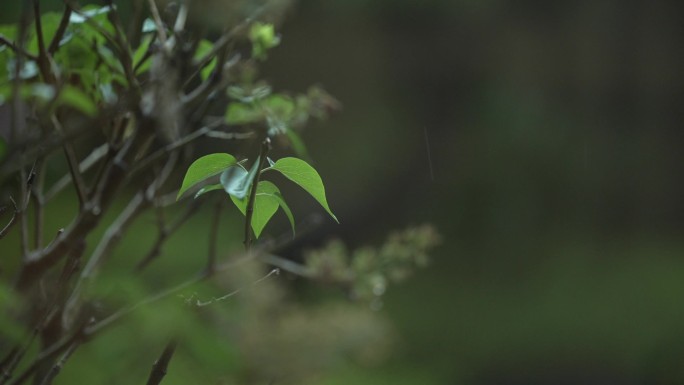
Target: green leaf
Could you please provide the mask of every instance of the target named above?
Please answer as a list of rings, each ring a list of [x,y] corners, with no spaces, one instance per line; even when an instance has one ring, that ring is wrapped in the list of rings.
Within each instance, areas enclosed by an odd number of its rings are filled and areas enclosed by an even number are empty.
[[[193,58],[197,63],[212,51],[214,44],[208,40],[204,39],[199,42]],[[214,57],[201,69],[200,74],[202,81],[206,80],[214,69],[218,60]]]
[[[274,192],[273,196],[278,202],[283,211],[287,217],[290,223],[293,234],[293,238],[295,235],[295,224],[294,217],[291,211],[280,191],[275,191],[277,192]]]
[[[260,159],[258,156],[255,162],[251,169],[247,171],[242,167],[232,167],[227,169],[221,174],[220,181],[221,184],[229,195],[236,197],[238,199],[242,199],[246,197],[248,193],[253,181],[260,163]]]
[[[293,130],[286,130],[286,134],[290,144],[296,155],[309,161],[310,157],[308,151],[305,144],[299,135]]]
[[[183,193],[200,182],[212,176],[219,174],[231,166],[237,163],[236,159],[232,155],[225,153],[217,153],[204,156],[194,161],[190,166],[187,171],[177,196],[177,201]]]
[[[257,186],[251,224],[253,230],[257,239],[259,237],[264,228],[273,216],[279,207],[279,203],[274,194],[279,193],[278,189],[273,183],[266,181],[261,181]],[[231,194],[231,199],[244,216],[246,212],[248,201],[247,197],[239,199],[232,195]]]
[[[280,159],[270,168],[276,170],[292,181],[297,184],[310,194],[313,198],[317,200],[321,205],[335,221],[339,223],[338,219],[332,212],[328,205],[325,194],[325,189],[321,178],[315,169],[303,160],[297,158],[290,157]]]
[[[97,106],[89,96],[79,89],[70,85],[65,85],[61,91],[58,98],[58,103],[67,105],[72,107],[88,116],[95,116],[97,112]]]
[[[147,71],[151,66],[151,61],[149,57],[146,58],[145,55],[149,49],[151,44],[154,39],[154,35],[149,34],[144,36],[140,45],[138,46],[133,55],[133,60],[134,68],[136,68],[136,75],[141,74]],[[145,58],[145,63],[141,63],[141,62]]]
[[[223,186],[220,184],[214,184],[210,185],[207,185],[202,188],[196,193],[194,197],[195,199],[204,194],[208,192],[216,190],[223,189]]]

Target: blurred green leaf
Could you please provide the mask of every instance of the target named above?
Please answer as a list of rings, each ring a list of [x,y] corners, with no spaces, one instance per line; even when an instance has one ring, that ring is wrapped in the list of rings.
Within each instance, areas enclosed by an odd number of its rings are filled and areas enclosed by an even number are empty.
[[[290,157],[280,159],[270,168],[276,170],[292,181],[297,184],[310,194],[313,198],[317,200],[321,205],[335,221],[340,223],[329,207],[325,195],[325,189],[321,178],[315,169],[303,160],[297,158]]]
[[[187,171],[181,186],[177,195],[177,201],[183,193],[200,182],[212,176],[219,174],[231,166],[237,163],[236,159],[232,155],[225,153],[217,153],[204,156],[198,159],[191,164]]]
[[[93,116],[97,114],[97,106],[89,96],[81,90],[71,85],[65,85],[61,91],[58,98],[58,103],[67,105],[74,108],[88,116]]]
[[[286,134],[290,144],[296,155],[309,161],[310,156],[304,142],[301,138],[298,133],[293,130],[286,130]]]
[[[144,36],[140,44],[135,51],[133,55],[133,60],[134,68],[136,68],[136,75],[141,74],[147,71],[151,66],[151,61],[149,57],[146,58],[144,57],[149,49],[151,44],[154,39],[154,35],[149,34]],[[145,62],[143,64],[142,61],[145,58]]]
[[[213,48],[213,43],[208,40],[204,39],[199,42],[193,58],[196,61],[203,59],[206,55],[210,53]],[[200,72],[200,76],[203,81],[207,79],[211,74],[215,67],[217,62],[216,58],[214,57],[202,68]]]
[[[280,43],[280,37],[275,34],[274,25],[257,22],[251,26],[249,33],[249,37],[252,43],[252,53],[253,57],[260,60],[263,60],[267,58],[266,52]]]
[[[251,105],[240,103],[235,102],[230,104],[226,112],[225,117],[226,123],[235,125],[242,124],[254,123],[263,120],[263,113],[258,109]]]
[[[260,163],[260,158],[258,157],[250,170],[248,171],[241,167],[231,167],[227,169],[221,174],[220,181],[221,184],[229,195],[236,197],[238,199],[242,199],[246,197],[252,184]]]
[[[42,83],[35,83],[31,84],[22,84],[19,86],[18,95],[21,100],[25,100],[32,99],[40,103],[46,103],[52,100],[56,93],[55,88],[50,85]],[[11,98],[13,85],[11,83],[0,85],[0,105]]]

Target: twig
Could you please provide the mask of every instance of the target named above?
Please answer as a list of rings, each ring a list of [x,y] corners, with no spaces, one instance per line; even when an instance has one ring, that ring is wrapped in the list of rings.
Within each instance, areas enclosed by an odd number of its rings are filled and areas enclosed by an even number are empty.
[[[82,209],[69,227],[62,233],[46,248],[35,251],[27,257],[16,281],[16,288],[22,291],[26,289],[48,269],[56,263],[76,244],[96,227],[101,219],[103,211],[107,209],[115,197],[117,189],[126,175],[126,157],[129,153],[132,146],[130,139],[119,151],[109,164],[101,179],[97,184],[92,201],[87,203]]]
[[[8,232],[15,223],[20,210],[19,209],[14,199],[10,196],[9,198],[12,203],[14,210],[12,216],[9,221],[1,231],[0,229],[0,239],[4,238]]]
[[[151,165],[155,161],[172,151],[187,145],[198,138],[212,131],[216,127],[223,123],[221,122],[214,122],[214,123],[201,128],[189,134],[182,138],[159,149],[140,161],[138,163],[130,172],[126,179],[129,180]]]
[[[194,215],[195,215],[202,202],[199,202],[191,205],[182,216],[177,219],[174,223],[167,227],[163,226],[160,229],[157,238],[147,254],[140,260],[136,266],[136,270],[140,271],[145,268],[160,255],[162,246],[164,242]]]
[[[81,242],[77,248],[70,254],[69,258],[66,262],[54,289],[52,299],[47,302],[42,312],[35,325],[31,330],[30,336],[23,346],[19,345],[11,351],[15,352],[9,362],[3,365],[3,378],[8,379],[19,364],[32,345],[35,339],[47,326],[63,294],[64,287],[75,271],[85,249],[85,242]]]
[[[148,0],[149,7],[152,15],[153,20],[156,26],[157,32],[158,37],[160,41],[162,47],[166,47],[167,37],[165,28],[160,16],[158,9],[154,0]]]
[[[172,339],[165,347],[161,355],[157,360],[152,366],[151,372],[146,385],[156,385],[160,384],[167,372],[169,363],[174,354],[177,345],[176,341]]]
[[[115,34],[114,36],[120,48],[120,55],[119,60],[123,67],[130,88],[134,91],[133,96],[134,100],[133,101],[137,105],[140,101],[141,93],[140,86],[133,70],[133,62],[129,44],[116,8],[113,4],[113,0],[104,0],[111,8],[110,12],[107,13],[107,16],[114,28]]]
[[[44,222],[44,205],[43,188],[45,176],[45,158],[38,159],[38,170],[36,178],[37,178],[31,191],[34,199],[34,248],[39,249],[42,247]]]
[[[23,197],[19,214],[20,230],[21,234],[21,245],[22,255],[26,258],[29,253],[29,235],[27,215],[27,210],[30,198],[30,191],[34,176],[35,161],[28,176],[23,166],[20,172],[20,186],[22,197]]]
[[[249,198],[247,204],[246,211],[244,243],[246,251],[250,249],[252,240],[252,233],[251,224],[252,220],[257,189],[262,169],[266,162],[268,153],[271,146],[270,139],[267,137],[262,144],[259,159],[259,163],[253,180],[251,185]]]
[[[43,385],[50,385],[54,379],[59,373],[68,359],[69,359],[75,350],[80,346],[80,342],[77,340],[70,345],[62,355],[60,359],[55,363],[40,384]]]
[[[138,192],[131,200],[114,222],[110,225],[84,268],[76,285],[64,306],[63,314],[64,324],[69,325],[75,320],[80,304],[81,295],[85,285],[87,285],[96,273],[98,269],[103,262],[109,255],[115,246],[121,239],[124,233],[128,228],[136,217],[142,212],[148,202],[146,201],[144,192]]]
[[[73,148],[69,142],[65,140],[63,147],[69,170],[77,195],[79,201],[79,205],[81,208],[85,205],[87,198],[87,188],[79,169],[79,164]],[[63,134],[64,132],[61,124],[58,120],[55,115],[52,115],[51,119],[56,131]]]
[[[84,173],[100,160],[105,157],[109,150],[109,144],[106,143],[96,148],[84,159],[80,163],[78,167],[79,173]],[[48,202],[53,199],[56,195],[69,185],[72,179],[71,172],[69,172],[57,181],[45,194],[44,201]]]
[[[72,11],[69,6],[65,6],[63,14],[57,29],[53,38],[47,50],[50,55],[54,55],[57,51],[59,49],[59,45],[69,24],[70,18]]]
[[[196,62],[196,66],[197,70],[192,73],[184,83],[186,85],[201,72],[201,69],[205,67],[213,58],[231,42],[233,38],[247,29],[254,21],[258,17],[264,12],[266,8],[265,6],[261,6],[249,17],[244,20],[239,24],[223,35],[216,41],[210,51]],[[223,63],[217,62],[217,70],[221,70]]]
[[[312,270],[305,266],[290,260],[271,254],[259,254],[256,258],[263,262],[277,267],[283,270],[302,277],[309,278],[314,278],[314,273]]]
[[[14,53],[20,54],[31,60],[36,61],[39,59],[36,55],[30,53],[22,48],[16,44],[8,40],[5,36],[0,34],[0,45],[3,45],[8,47],[14,51],[16,52]]]
[[[45,82],[51,82],[51,74],[49,61],[42,28],[42,23],[40,11],[40,0],[33,0],[34,21],[39,51],[37,63],[41,74]]]
[[[241,287],[227,294],[220,297],[215,297],[211,299],[206,301],[202,301],[196,298],[194,305],[198,307],[202,307],[210,305],[227,299],[233,296],[238,294],[247,288]],[[279,268],[273,268],[269,273],[257,280],[253,282],[251,286],[255,286],[264,281],[272,276],[281,274]]]

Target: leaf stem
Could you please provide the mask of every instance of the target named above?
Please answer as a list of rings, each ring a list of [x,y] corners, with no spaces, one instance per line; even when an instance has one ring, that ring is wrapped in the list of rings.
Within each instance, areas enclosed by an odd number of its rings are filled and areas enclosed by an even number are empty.
[[[258,167],[254,179],[253,179],[245,214],[246,218],[245,223],[245,231],[244,244],[247,251],[250,249],[252,240],[252,233],[251,224],[253,215],[256,193],[261,173],[261,170],[267,160],[267,156],[271,146],[270,139],[267,137],[262,143]]]

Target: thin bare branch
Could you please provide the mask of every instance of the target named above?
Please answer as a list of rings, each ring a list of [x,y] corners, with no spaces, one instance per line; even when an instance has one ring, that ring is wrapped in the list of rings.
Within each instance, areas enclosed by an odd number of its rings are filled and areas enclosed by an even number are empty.
[[[271,254],[258,254],[256,258],[263,262],[277,267],[283,270],[301,277],[310,278],[314,278],[314,272],[305,266],[290,260]]]
[[[195,63],[197,70],[190,75],[183,84],[186,85],[201,72],[201,69],[205,67],[219,52],[223,50],[233,41],[235,37],[246,31],[249,26],[264,12],[266,8],[265,6],[261,6],[249,17],[233,28],[221,36],[214,44],[210,51]],[[216,67],[219,72],[222,68],[224,63],[218,62]]]
[[[193,202],[183,215],[178,218],[169,226],[162,225],[160,229],[156,240],[146,255],[140,260],[136,266],[136,271],[140,271],[144,269],[160,255],[163,244],[179,229],[193,216],[196,214],[202,202],[195,203]]]
[[[48,53],[53,56],[57,51],[59,49],[59,45],[65,33],[69,23],[72,11],[69,6],[65,6],[64,11],[61,18],[57,29],[48,48]]]
[[[109,227],[86,264],[74,289],[64,305],[63,316],[65,325],[71,325],[75,319],[81,304],[81,296],[84,286],[88,284],[103,262],[109,255],[121,239],[125,232],[139,214],[141,214],[149,202],[145,198],[145,192],[138,192],[131,200],[126,207],[117,218]]]
[[[248,287],[241,287],[227,294],[220,297],[216,297],[209,299],[211,300],[203,301],[196,299],[193,304],[198,307],[204,307],[213,304],[217,302],[223,301],[238,294],[246,289]],[[268,279],[273,276],[276,276],[280,274],[279,268],[274,268],[267,274],[254,282],[253,282],[251,286],[255,286]]]
[[[39,60],[37,56],[28,52],[18,45],[16,43],[12,42],[3,35],[0,34],[0,45],[9,47],[11,49],[16,53],[26,57],[27,58],[31,60],[35,61]]]
[[[79,201],[79,205],[81,208],[85,205],[87,198],[87,188],[79,169],[79,164],[73,148],[69,142],[65,140],[63,147],[69,170],[77,195]],[[56,131],[63,134],[64,132],[63,127],[55,115],[52,115],[51,120]]]
[[[38,169],[33,188],[31,191],[34,203],[34,248],[38,249],[42,247],[44,222],[44,204],[43,189],[45,177],[45,159],[42,158],[37,161],[38,165]]]
[[[20,189],[22,197],[22,201],[19,215],[21,246],[22,254],[25,259],[29,252],[29,233],[27,215],[27,210],[30,198],[30,189],[33,181],[35,162],[28,176],[24,168],[21,169],[20,174]]]
[[[46,376],[40,384],[43,385],[50,385],[54,379],[60,372],[66,362],[80,345],[80,341],[76,340],[70,345],[68,347],[57,362],[54,364]]]
[[[165,347],[161,355],[157,361],[152,365],[152,369],[149,377],[146,385],[159,385],[167,373],[169,363],[174,354],[177,345],[176,341],[172,339]]]
[[[44,81],[50,83],[52,79],[49,60],[42,29],[42,23],[40,9],[40,0],[33,0],[34,21],[35,29],[38,45],[39,54],[38,57],[37,64]]]
[[[9,198],[12,203],[14,210],[12,216],[9,221],[1,231],[0,229],[0,239],[4,238],[15,223],[20,211],[14,199],[10,196]]]
[[[87,171],[100,160],[106,156],[109,151],[109,144],[106,143],[96,148],[85,158],[80,163],[78,167],[79,173],[82,174]],[[44,199],[45,202],[49,202],[60,192],[69,185],[72,179],[70,172],[57,181],[46,193]]]
[[[148,4],[152,15],[152,18],[156,26],[157,31],[157,35],[162,46],[162,47],[166,47],[167,37],[165,28],[160,16],[159,11],[154,0],[148,0]]]
[[[183,147],[211,131],[216,127],[221,125],[223,122],[214,122],[213,124],[205,126],[189,134],[182,138],[159,149],[137,163],[137,165],[132,169],[127,178],[128,180],[137,175],[142,171],[151,166],[155,162],[172,151]]]

